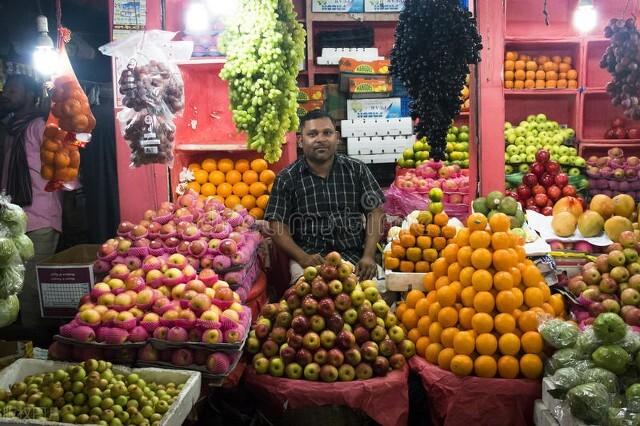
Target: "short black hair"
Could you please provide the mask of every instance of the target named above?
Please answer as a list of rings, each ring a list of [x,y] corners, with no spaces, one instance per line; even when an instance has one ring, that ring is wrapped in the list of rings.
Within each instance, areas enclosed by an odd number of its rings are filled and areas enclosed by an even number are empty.
[[[12,74],[7,77],[5,82],[5,86],[11,82],[16,82],[20,84],[24,87],[27,92],[31,92],[36,98],[40,96],[42,88],[40,84],[33,78],[27,75],[23,74]]]
[[[300,119],[300,129],[301,131],[304,127],[305,123],[308,121],[319,119],[328,118],[331,122],[335,129],[335,125],[332,118],[327,112],[317,109],[309,112],[304,116]]]

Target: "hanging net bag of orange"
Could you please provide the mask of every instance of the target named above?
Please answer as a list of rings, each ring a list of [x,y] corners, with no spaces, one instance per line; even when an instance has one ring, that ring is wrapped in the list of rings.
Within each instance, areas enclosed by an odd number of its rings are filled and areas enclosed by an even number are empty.
[[[90,109],[88,98],[79,83],[72,68],[64,47],[62,47],[60,53],[60,73],[54,79],[50,93],[51,101],[51,107],[44,133],[41,148],[41,176],[48,181],[46,191],[54,191],[62,189],[71,190],[76,188],[80,162],[80,154],[79,149],[83,147],[90,141],[92,131],[97,123]]]

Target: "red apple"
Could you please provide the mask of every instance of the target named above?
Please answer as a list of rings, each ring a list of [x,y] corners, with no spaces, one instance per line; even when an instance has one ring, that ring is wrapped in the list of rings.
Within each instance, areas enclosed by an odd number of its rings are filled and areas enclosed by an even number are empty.
[[[611,128],[621,127],[624,127],[625,125],[625,119],[621,117],[619,117],[612,120]]]
[[[640,128],[636,127],[635,127],[628,129],[627,134],[628,138],[631,139],[640,139]]]
[[[537,185],[533,187],[532,190],[533,195],[542,194],[546,194],[546,190],[544,186],[540,185]]]
[[[522,184],[518,186],[516,191],[518,200],[523,200],[523,201],[531,197],[531,188],[524,184]]]
[[[523,184],[531,188],[537,185],[538,181],[537,176],[533,173],[528,173],[524,175],[522,180]]]
[[[548,161],[545,165],[545,169],[547,173],[554,176],[560,173],[561,169],[559,163],[555,161]]]
[[[536,194],[534,198],[535,205],[539,207],[545,207],[547,203],[548,199],[547,195],[542,193],[538,194]]]
[[[626,129],[619,127],[613,129],[614,134],[616,139],[626,139],[627,137],[627,133]]]
[[[535,206],[535,202],[533,198],[529,198],[525,201],[525,205],[527,209],[531,209],[530,208]]]
[[[555,185],[551,185],[547,190],[547,194],[550,199],[554,201],[558,200],[561,197],[562,193],[561,189],[557,186]]]
[[[551,206],[545,206],[541,211],[542,214],[546,216],[551,216],[553,213],[553,207]]]
[[[545,169],[544,165],[541,163],[534,163],[531,168],[531,172],[537,176],[538,177],[539,177],[544,173]]]
[[[546,188],[548,188],[554,185],[554,176],[548,173],[544,173],[540,179],[540,184]],[[550,162],[546,164],[551,164],[551,162]]]
[[[606,140],[607,139],[616,139],[616,136],[614,130],[611,128],[606,131],[604,136]]]
[[[536,154],[536,161],[539,163],[545,163],[550,160],[550,156],[549,152],[543,149],[540,149]]]
[[[554,180],[555,184],[556,185],[560,188],[562,188],[568,184],[569,180],[568,175],[564,173],[560,173],[555,176]]]
[[[572,185],[566,185],[563,189],[562,187],[562,192],[563,196],[568,196],[575,197],[577,193],[576,188]]]

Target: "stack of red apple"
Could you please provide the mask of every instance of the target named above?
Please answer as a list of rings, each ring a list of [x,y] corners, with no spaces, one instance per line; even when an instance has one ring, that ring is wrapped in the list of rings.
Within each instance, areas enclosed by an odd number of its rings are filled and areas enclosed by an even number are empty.
[[[612,121],[610,129],[607,130],[604,135],[605,139],[640,139],[640,127],[633,127],[627,128],[626,126],[627,124],[625,118],[617,118]]]
[[[239,351],[230,352],[212,351],[205,349],[183,348],[159,350],[152,344],[148,344],[139,350],[137,355],[138,363],[142,366],[152,366],[173,367],[193,369],[204,371],[213,375],[225,375],[229,373],[237,362],[243,352]]]
[[[113,265],[125,265],[131,271],[138,270],[147,256],[162,256],[166,259],[170,254],[179,253],[185,256],[189,264],[198,271],[204,268],[211,268],[233,287],[242,285],[248,288],[253,283],[258,267],[255,261],[257,248],[261,238],[259,233],[249,230],[255,219],[242,207],[230,209],[213,199],[202,201],[191,191],[179,197],[176,204],[164,201],[158,211],[146,211],[143,219],[137,224],[125,221],[120,224],[117,232],[118,236],[103,243],[98,251],[98,259],[94,264],[94,270],[98,275],[107,273]],[[246,288],[239,293],[244,297],[248,292]]]
[[[558,162],[550,160],[550,155],[548,151],[544,150],[539,150],[536,154],[536,161],[531,167],[530,172],[524,175],[522,180],[522,184],[517,187],[516,194],[518,200],[524,209],[533,210],[547,216],[551,216],[555,202],[561,198],[567,196],[575,197],[581,200],[584,206],[584,200],[578,195],[575,186],[569,184],[569,179],[567,174],[561,172],[561,168]]]
[[[198,274],[185,256],[175,252],[165,261],[163,257],[147,256],[139,269],[131,271],[123,264],[114,265],[102,282],[97,283],[88,295],[83,297],[79,311],[74,319],[60,328],[60,334],[65,338],[84,343],[97,342],[98,346],[140,344],[150,339],[154,342],[165,341],[178,348],[185,343],[206,345],[225,344],[231,349],[239,349],[250,323],[250,309],[240,303],[240,298],[225,281],[221,281],[212,269],[204,269]]]
[[[415,355],[415,346],[413,342],[405,338],[405,332],[377,290],[375,282],[370,280],[359,282],[350,263],[343,262],[339,253],[334,252],[327,254],[324,265],[306,268],[303,275],[284,295],[284,299],[277,303],[265,306],[247,341],[247,351],[253,355],[253,367],[257,373],[293,379],[320,380],[325,382],[348,381],[386,375],[390,368],[401,369],[405,366],[405,359]]]

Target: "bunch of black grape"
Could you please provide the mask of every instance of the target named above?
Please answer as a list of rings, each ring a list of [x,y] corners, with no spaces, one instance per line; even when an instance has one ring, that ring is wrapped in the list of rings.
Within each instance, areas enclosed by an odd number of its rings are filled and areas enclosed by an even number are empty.
[[[606,88],[612,99],[612,104],[623,108],[625,117],[635,120],[640,119],[640,109],[638,92],[640,91],[640,35],[636,27],[635,18],[621,19],[612,18],[604,31],[605,38],[611,39],[611,43],[605,52],[600,63],[600,67],[608,70],[612,77]]]
[[[416,130],[418,140],[426,135],[432,149],[431,153],[434,160],[445,160],[446,136],[451,122],[460,113],[460,101],[459,97],[469,71],[468,66],[479,62],[482,46],[475,19],[468,10],[461,8],[458,0],[406,0],[404,9],[400,16],[395,35],[395,44],[391,56],[391,71],[393,76],[405,86],[411,99],[410,107],[412,119],[419,119]]]

